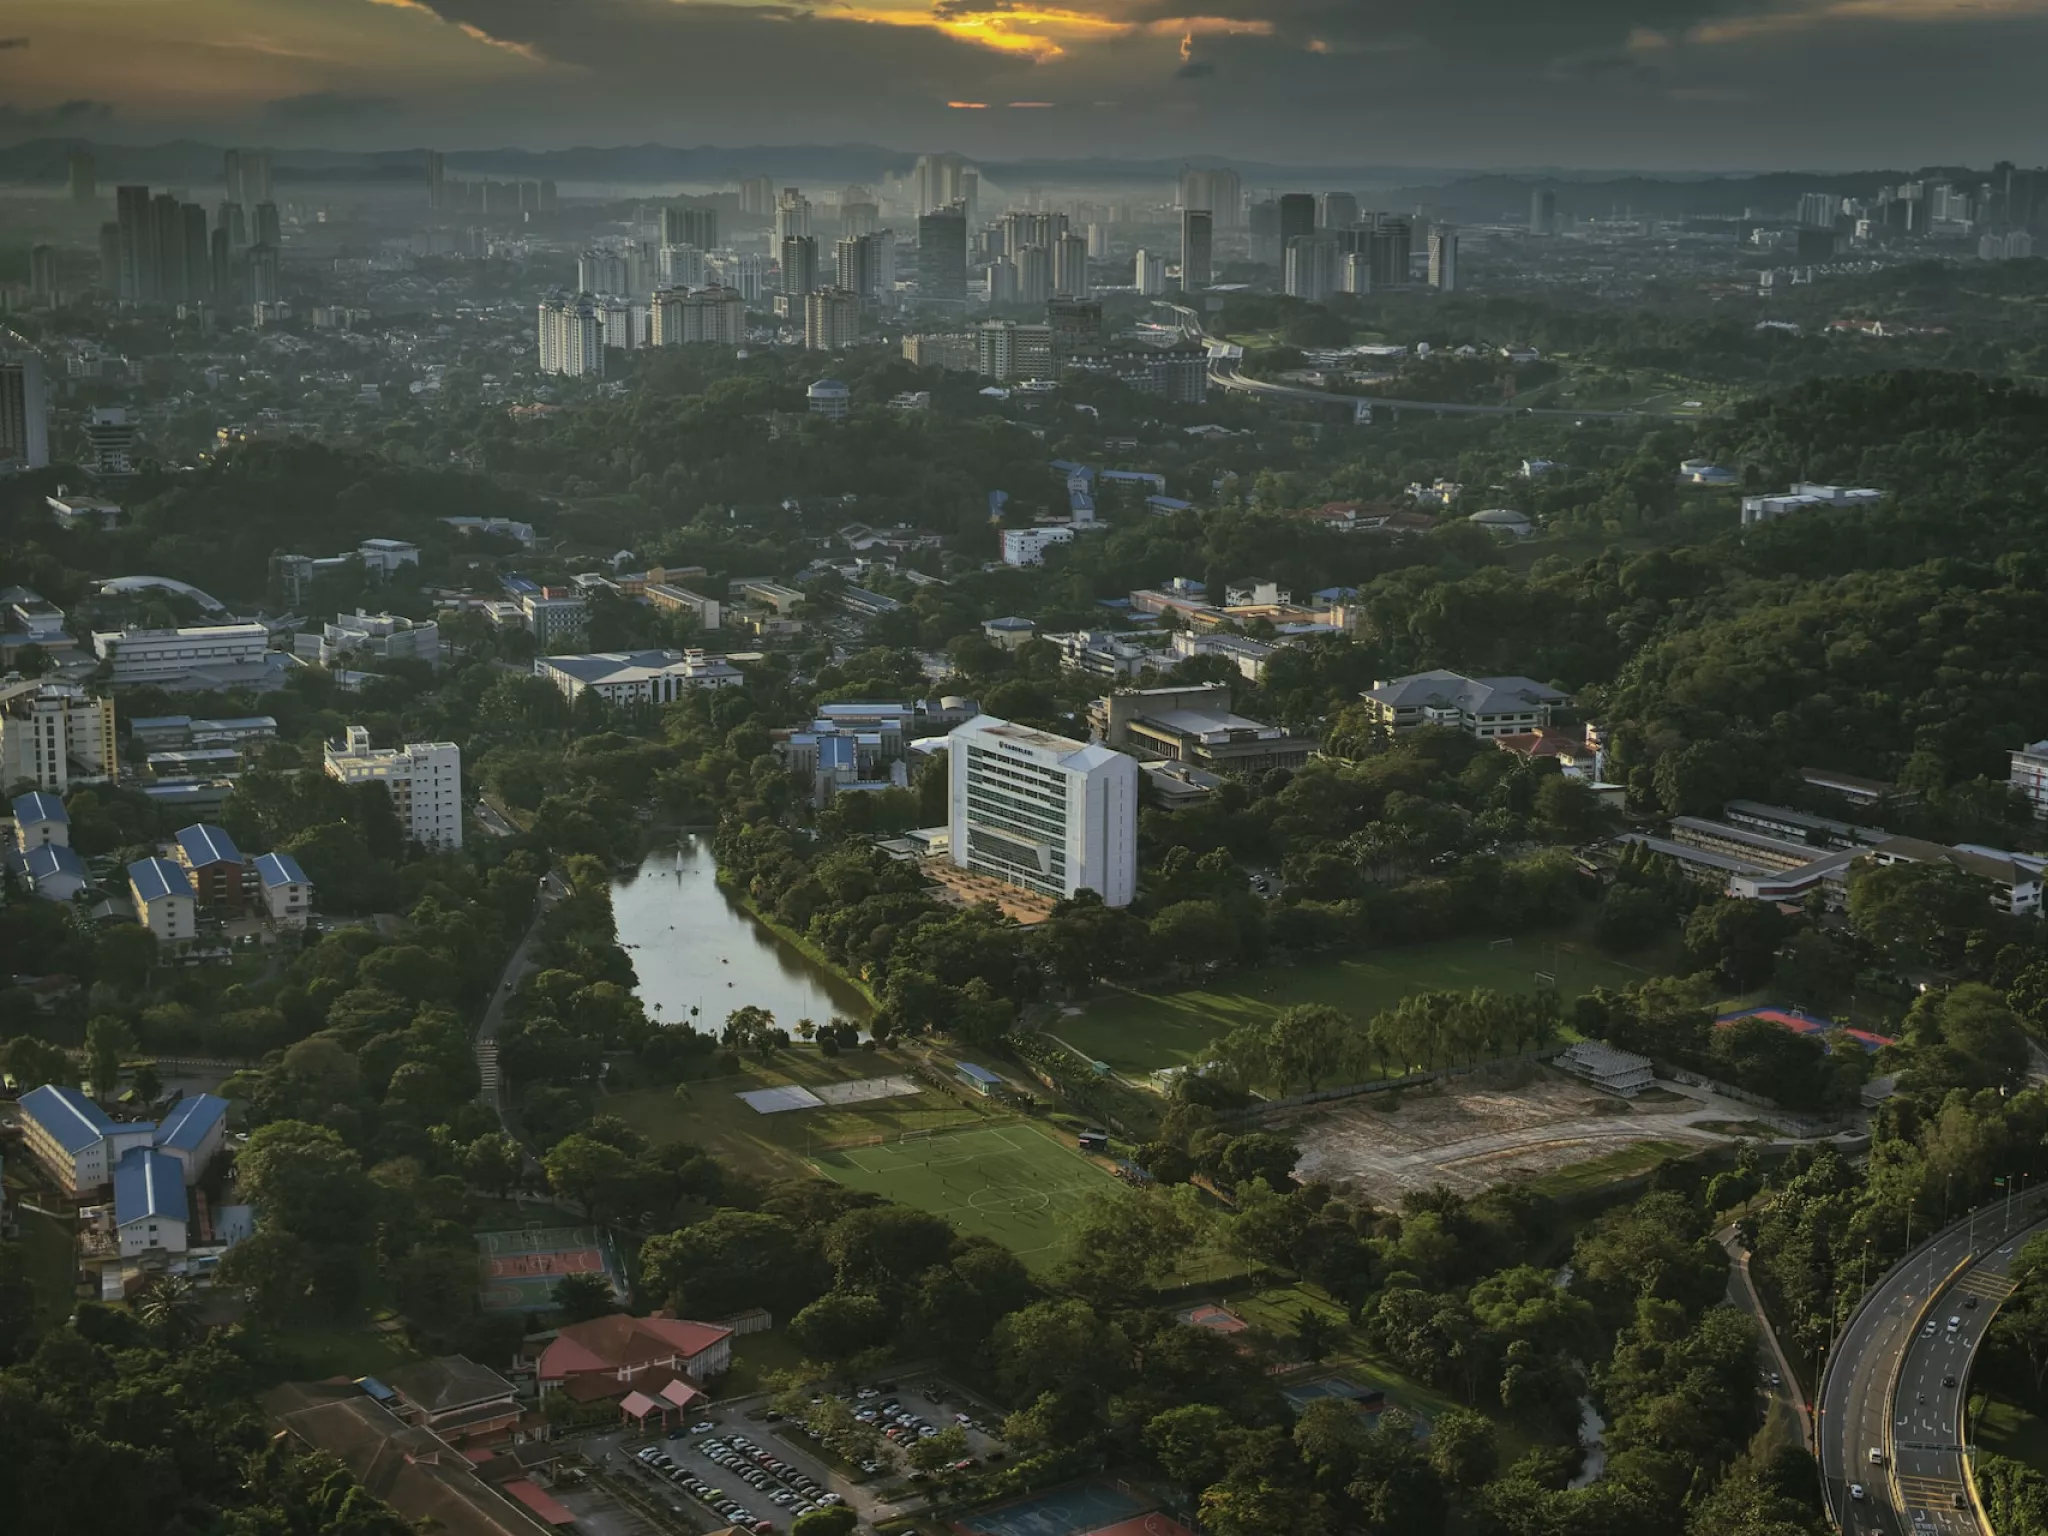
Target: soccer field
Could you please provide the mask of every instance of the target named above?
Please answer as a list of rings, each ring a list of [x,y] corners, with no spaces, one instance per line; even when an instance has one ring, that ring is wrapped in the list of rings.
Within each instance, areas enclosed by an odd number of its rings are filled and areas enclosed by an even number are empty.
[[[1025,1121],[936,1133],[814,1154],[811,1161],[831,1179],[946,1218],[962,1233],[987,1236],[1009,1248],[1033,1268],[1045,1267],[1065,1256],[1072,1242],[1072,1220],[1088,1196],[1117,1188],[1113,1175]]]

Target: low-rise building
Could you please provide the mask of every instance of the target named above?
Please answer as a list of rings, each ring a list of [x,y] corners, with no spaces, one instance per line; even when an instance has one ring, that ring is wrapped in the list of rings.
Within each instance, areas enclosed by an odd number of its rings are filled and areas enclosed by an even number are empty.
[[[161,942],[172,943],[190,941],[196,934],[196,896],[184,868],[159,856],[132,862],[127,868],[131,895],[138,918],[144,927]]]
[[[420,559],[420,549],[410,542],[385,538],[372,538],[359,543],[357,554],[366,569],[386,578],[397,573],[404,565],[418,566]]]
[[[1871,507],[1880,502],[1884,494],[1881,490],[1795,482],[1786,493],[1743,497],[1741,504],[1741,523],[1746,527],[1772,521],[1799,512],[1824,507]]]
[[[430,849],[455,850],[462,846],[463,812],[460,747],[454,742],[411,743],[401,748],[372,748],[367,727],[349,725],[343,746],[326,743],[323,762],[328,775],[346,784],[380,783],[389,791],[401,826],[412,841]]]
[[[985,620],[982,626],[983,636],[992,643],[1005,650],[1016,650],[1031,640],[1036,634],[1036,624],[1031,620],[1013,616]]]
[[[108,532],[118,525],[122,516],[122,508],[111,500],[90,494],[74,493],[60,486],[57,494],[46,498],[46,504],[55,520],[67,530],[86,529]]]
[[[221,690],[238,686],[264,686],[269,670],[269,633],[261,623],[230,623],[161,629],[131,628],[93,634],[94,653],[108,666],[111,681],[117,685],[154,685],[162,688]]]
[[[529,549],[533,548],[536,542],[536,532],[531,524],[505,518],[461,515],[443,517],[437,520],[466,536],[482,534],[508,538]]]
[[[1018,529],[1004,529],[1000,536],[1001,559],[1004,564],[1013,567],[1024,567],[1042,564],[1047,549],[1073,542],[1077,530],[1064,524]]]
[[[545,651],[582,637],[588,617],[586,599],[572,588],[546,587],[534,591],[518,593],[514,598],[525,626],[534,636],[539,648]]]
[[[1219,656],[1229,662],[1245,680],[1257,683],[1263,679],[1269,659],[1286,647],[1278,644],[1227,633],[1178,630],[1172,636],[1173,653],[1182,660],[1202,656]]]
[[[122,1154],[115,1167],[113,1227],[118,1236],[120,1257],[129,1258],[155,1251],[176,1254],[187,1252],[190,1215],[184,1171],[179,1161],[151,1147],[135,1147]]]
[[[1107,745],[1142,759],[1178,762],[1213,772],[1248,774],[1301,767],[1321,748],[1318,741],[1290,736],[1283,727],[1264,724],[1231,712],[1228,684],[1219,683],[1112,693],[1089,705],[1090,726]]]
[[[711,631],[721,628],[722,606],[719,600],[668,582],[653,582],[645,587],[644,594],[648,603],[659,610],[686,612],[694,618],[701,629]]]
[[[266,913],[274,924],[281,927],[302,928],[306,926],[312,907],[312,884],[297,861],[289,853],[273,852],[258,856],[253,867]]]
[[[1159,662],[1158,653],[1136,644],[1117,634],[1107,631],[1084,630],[1066,634],[1052,634],[1042,637],[1059,650],[1063,669],[1091,677],[1115,679],[1134,678]]]
[[[202,909],[240,911],[244,905],[245,860],[225,830],[212,824],[198,823],[178,830],[170,847],[171,856],[186,873],[196,904]]]
[[[150,1123],[126,1124],[114,1121],[92,1098],[77,1089],[55,1084],[38,1086],[20,1096],[19,1117],[26,1149],[67,1198],[89,1197],[109,1185],[118,1158],[131,1148],[151,1145],[156,1128]]]
[[[33,849],[21,856],[21,873],[39,899],[67,903],[89,884],[89,873],[81,856],[67,845],[48,844]]]
[[[699,1384],[722,1374],[730,1367],[733,1330],[729,1326],[660,1316],[637,1317],[616,1314],[563,1327],[541,1350],[535,1372],[543,1398],[588,1378],[623,1391],[684,1376]]]
[[[737,687],[745,678],[725,657],[698,650],[661,650],[545,656],[533,661],[535,675],[551,681],[572,702],[588,691],[615,705],[671,702],[697,689]]]
[[[1537,731],[1551,724],[1553,715],[1573,702],[1567,694],[1526,677],[1512,676],[1469,678],[1443,669],[1379,682],[1362,696],[1373,717],[1387,730],[1397,733],[1433,725],[1457,730],[1485,739]]]
[[[69,846],[70,822],[68,811],[57,795],[36,791],[16,797],[11,803],[14,845],[24,853],[45,846]]]
[[[298,653],[331,668],[352,662],[358,665],[373,660],[418,660],[438,668],[441,654],[438,624],[431,620],[417,621],[391,613],[371,614],[360,610],[325,624],[319,636],[298,636]]]
[[[224,1145],[229,1101],[217,1094],[201,1093],[182,1097],[154,1128],[153,1147],[179,1165],[185,1183],[196,1185]]]
[[[524,1413],[515,1385],[495,1371],[459,1355],[420,1361],[387,1374],[384,1381],[397,1395],[396,1411],[410,1423],[427,1428],[451,1445],[460,1447],[497,1445],[510,1440]]]

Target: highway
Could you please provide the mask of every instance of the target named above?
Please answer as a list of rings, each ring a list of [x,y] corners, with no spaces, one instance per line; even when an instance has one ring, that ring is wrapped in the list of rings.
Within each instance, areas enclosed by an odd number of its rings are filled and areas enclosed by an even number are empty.
[[[1618,411],[1403,400],[1377,396],[1347,395],[1304,386],[1280,384],[1248,377],[1241,372],[1242,348],[1209,338],[1197,312],[1185,306],[1154,301],[1177,316],[1178,329],[1185,338],[1202,343],[1209,351],[1209,383],[1218,388],[1265,397],[1293,399],[1330,407],[1356,408],[1364,403],[1375,413],[1385,409],[1397,419],[1404,410],[1442,415],[1553,417],[1579,420],[1624,420],[1666,416],[1674,413],[1627,410]]]
[[[2043,1225],[2040,1199],[2014,1202],[2009,1230],[2004,1202],[1995,1202],[1945,1230],[1899,1263],[1870,1290],[1837,1341],[1820,1392],[1819,1460],[1828,1503],[1842,1529],[1856,1536],[1979,1536],[1980,1528],[1963,1492],[1961,1420],[1970,1366],[1995,1308],[2011,1288],[2004,1277],[2019,1244]]]

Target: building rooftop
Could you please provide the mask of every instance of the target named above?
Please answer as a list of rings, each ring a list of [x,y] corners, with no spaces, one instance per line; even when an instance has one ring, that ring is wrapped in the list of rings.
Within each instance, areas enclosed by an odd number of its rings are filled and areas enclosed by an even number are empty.
[[[24,868],[30,880],[37,881],[60,875],[70,875],[82,880],[88,878],[88,871],[82,858],[77,851],[65,845],[45,844],[32,849],[24,858]]]
[[[158,1147],[172,1151],[192,1151],[197,1149],[216,1125],[224,1119],[230,1105],[226,1099],[213,1094],[199,1093],[180,1100],[158,1125],[155,1141]]]
[[[457,1355],[417,1362],[389,1373],[388,1382],[405,1400],[430,1413],[439,1414],[479,1403],[514,1397],[516,1387],[495,1371]]]
[[[311,884],[302,868],[291,854],[280,852],[273,852],[258,856],[254,864],[260,882],[267,888],[290,884]]]
[[[46,822],[68,824],[70,819],[62,800],[55,795],[37,791],[16,797],[12,803],[12,810],[17,823],[24,826],[35,823]]]
[[[179,830],[174,837],[190,867],[197,868],[220,863],[243,864],[242,856],[225,830],[212,824],[198,823]]]
[[[1569,702],[1569,695],[1523,676],[1471,678],[1445,670],[1436,670],[1377,683],[1365,696],[1393,708],[1457,708],[1472,714],[1497,713],[1527,705],[1561,705]]]
[[[169,896],[181,896],[192,900],[194,893],[184,868],[161,858],[149,858],[130,864],[126,870],[139,900],[146,902]]]
[[[122,1155],[113,1173],[115,1220],[117,1227],[147,1219],[185,1221],[189,1219],[184,1169],[176,1159],[152,1148],[133,1147]]]
[[[24,1094],[19,1101],[21,1111],[36,1122],[64,1149],[75,1154],[95,1145],[117,1129],[117,1124],[91,1099],[78,1090],[58,1085],[44,1085]]]

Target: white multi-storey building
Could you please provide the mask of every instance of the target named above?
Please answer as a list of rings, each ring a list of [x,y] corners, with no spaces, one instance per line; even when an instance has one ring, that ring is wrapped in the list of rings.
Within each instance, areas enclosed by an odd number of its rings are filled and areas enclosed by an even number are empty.
[[[2048,819],[2048,738],[2011,751],[2009,755],[2009,784],[2027,798],[2037,817]]]
[[[738,288],[715,286],[688,292],[676,287],[656,291],[652,303],[652,345],[665,346],[705,343],[739,346],[746,342],[745,299]]]
[[[1075,531],[1071,526],[1057,525],[1003,530],[1000,539],[1001,557],[1004,564],[1015,567],[1042,565],[1046,549],[1073,542]]]
[[[604,345],[603,320],[594,303],[586,298],[556,298],[542,301],[538,309],[538,347],[541,372],[569,376],[602,376],[604,371]]]
[[[260,623],[242,623],[161,629],[130,629],[93,633],[94,652],[102,661],[111,661],[111,681],[116,684],[175,683],[194,671],[264,665],[269,635]]]
[[[460,748],[453,742],[411,743],[401,748],[372,749],[367,727],[348,726],[344,746],[326,745],[324,752],[326,773],[346,784],[382,783],[390,794],[400,822],[412,841],[430,848],[453,850],[462,847],[463,819]]]
[[[1135,759],[1104,746],[1065,738],[982,715],[957,728],[949,737],[949,857],[955,866],[1054,898],[1070,897],[1083,888],[1097,891],[1108,906],[1127,906],[1135,896],[1139,769]]]
[[[117,772],[117,742],[112,699],[91,697],[78,685],[32,680],[0,685],[0,785],[11,786],[26,780],[51,793],[64,794],[74,779],[113,779]]]
[[[723,657],[699,651],[654,650],[625,653],[594,653],[540,657],[534,661],[534,675],[552,681],[571,702],[589,691],[613,704],[668,703],[695,689],[736,687],[744,680],[741,672]]]

